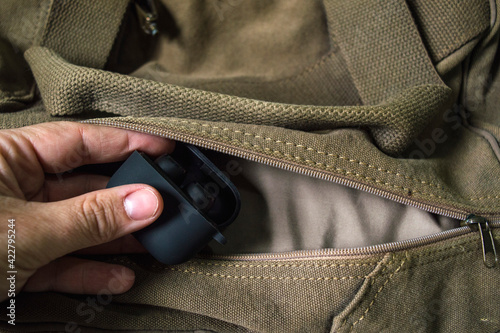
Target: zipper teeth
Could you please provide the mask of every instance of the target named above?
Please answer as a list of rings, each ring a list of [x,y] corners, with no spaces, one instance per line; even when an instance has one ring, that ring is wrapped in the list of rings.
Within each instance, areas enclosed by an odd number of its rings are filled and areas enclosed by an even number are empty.
[[[248,152],[243,149],[231,147],[232,146],[207,139],[201,139],[189,134],[177,133],[171,130],[166,130],[150,124],[146,125],[125,122],[95,119],[81,121],[83,123],[104,125],[137,131],[174,140],[196,145],[206,149],[210,149],[220,152],[289,171],[333,182],[370,193],[402,204],[412,206],[436,214],[456,219],[463,220],[467,217],[468,213],[462,210],[445,209],[390,193],[384,190],[375,189],[367,185],[358,183],[326,172],[294,164],[293,162],[286,162],[255,152]],[[203,258],[238,260],[253,260],[276,259],[305,258],[328,256],[347,256],[377,254],[401,250],[425,245],[450,238],[460,236],[472,232],[469,227],[461,227],[435,234],[407,240],[358,248],[307,250],[293,251],[280,253],[228,255],[198,255]],[[500,219],[492,219],[489,223],[492,228],[500,227]]]
[[[402,204],[415,207],[436,214],[456,219],[464,220],[470,213],[459,209],[446,209],[429,204],[424,203],[379,189],[347,179],[337,175],[332,175],[325,171],[299,165],[289,161],[284,162],[276,158],[271,157],[258,153],[245,151],[244,149],[231,147],[232,146],[207,139],[201,139],[189,134],[177,133],[173,131],[160,128],[155,128],[155,125],[144,125],[115,121],[95,119],[82,121],[82,122],[116,127],[138,131],[153,135],[160,136],[214,150],[223,153],[246,159],[252,161],[308,176],[337,183],[343,185],[370,193]],[[500,218],[489,218],[490,222],[500,221]],[[478,215],[484,215],[480,212],[474,212]]]
[[[470,227],[467,226],[445,231],[431,235],[424,236],[412,239],[364,247],[353,248],[333,249],[306,250],[292,251],[280,253],[247,254],[225,255],[197,255],[202,258],[233,260],[257,260],[280,259],[306,259],[322,257],[343,256],[349,256],[372,255],[405,250],[426,245],[456,237],[465,235],[473,232]],[[500,222],[489,223],[491,228],[496,228],[500,227]]]

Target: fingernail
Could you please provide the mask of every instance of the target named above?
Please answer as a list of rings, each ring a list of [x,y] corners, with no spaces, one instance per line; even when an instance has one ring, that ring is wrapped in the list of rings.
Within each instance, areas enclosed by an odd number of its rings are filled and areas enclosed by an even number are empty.
[[[148,219],[155,214],[158,208],[159,203],[157,197],[151,190],[147,189],[142,189],[127,195],[124,201],[124,205],[128,216],[133,220],[139,221]]]

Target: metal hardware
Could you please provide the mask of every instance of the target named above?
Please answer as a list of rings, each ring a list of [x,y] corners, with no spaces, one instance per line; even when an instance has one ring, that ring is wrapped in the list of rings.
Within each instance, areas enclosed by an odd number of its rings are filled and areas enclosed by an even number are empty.
[[[155,0],[136,0],[135,5],[137,13],[141,27],[145,33],[153,36],[158,33],[157,21],[158,17],[157,9]]]
[[[399,203],[412,206],[433,213],[461,220],[466,219],[469,215],[463,211],[431,205],[384,191],[330,174],[324,171],[297,165],[288,161],[284,161],[254,152],[249,152],[241,148],[188,134],[182,133],[150,124],[137,124],[127,119],[93,119],[81,121],[84,123],[116,127],[168,138],[173,140],[180,141],[252,161],[294,172],[337,183],[368,192]],[[302,250],[279,253],[264,253],[252,255],[206,255],[213,259],[240,260],[262,260],[344,256],[371,255],[399,251],[426,245],[464,235],[474,231],[469,225],[431,235],[385,244],[355,248],[306,250]],[[500,227],[500,219],[497,214],[488,224],[489,228],[494,228]],[[489,233],[492,237],[491,230],[489,229]]]
[[[495,242],[490,226],[488,222],[485,218],[471,214],[467,218],[467,219],[460,224],[471,228],[471,230],[480,232],[480,234],[482,245],[483,257],[483,261],[486,267],[491,268],[495,267],[499,261],[496,249]]]

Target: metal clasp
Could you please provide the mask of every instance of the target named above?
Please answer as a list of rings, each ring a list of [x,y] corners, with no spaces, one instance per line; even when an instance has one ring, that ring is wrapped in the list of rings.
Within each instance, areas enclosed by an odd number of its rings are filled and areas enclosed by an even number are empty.
[[[483,258],[484,265],[488,268],[492,268],[497,265],[499,260],[496,249],[495,242],[490,226],[488,222],[485,218],[471,214],[460,224],[470,227],[474,231],[479,231],[481,239],[482,244]]]

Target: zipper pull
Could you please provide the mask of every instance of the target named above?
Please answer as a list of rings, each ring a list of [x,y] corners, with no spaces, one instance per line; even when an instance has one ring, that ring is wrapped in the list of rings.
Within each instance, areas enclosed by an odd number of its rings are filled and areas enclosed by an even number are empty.
[[[485,218],[471,214],[466,219],[466,220],[461,222],[461,225],[470,227],[474,232],[479,230],[482,242],[483,260],[484,263],[487,268],[491,268],[495,267],[498,263],[499,259],[498,258],[494,240],[491,229],[488,222]]]
[[[135,5],[137,14],[141,27],[146,34],[154,36],[158,33],[157,21],[158,17],[156,4],[156,0],[136,0]]]

